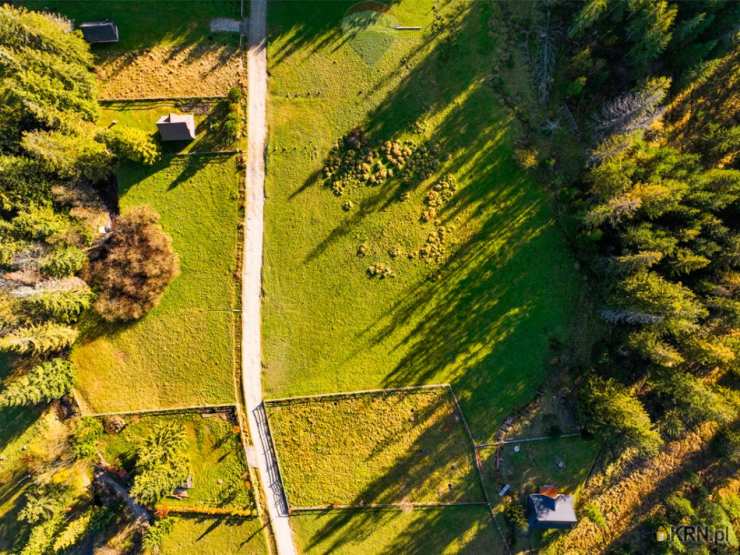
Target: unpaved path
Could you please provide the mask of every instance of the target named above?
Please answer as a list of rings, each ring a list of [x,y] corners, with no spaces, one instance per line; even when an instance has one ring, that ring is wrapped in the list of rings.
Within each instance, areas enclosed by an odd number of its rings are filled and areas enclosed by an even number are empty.
[[[257,453],[257,467],[264,490],[266,504],[279,555],[290,555],[295,553],[291,531],[274,453],[271,448],[263,405],[261,381],[261,303],[263,236],[264,180],[264,162],[266,131],[267,64],[266,59],[266,0],[251,0],[250,7],[247,62],[248,92],[248,144],[246,178],[246,196],[242,288],[242,384],[246,407],[250,434]]]

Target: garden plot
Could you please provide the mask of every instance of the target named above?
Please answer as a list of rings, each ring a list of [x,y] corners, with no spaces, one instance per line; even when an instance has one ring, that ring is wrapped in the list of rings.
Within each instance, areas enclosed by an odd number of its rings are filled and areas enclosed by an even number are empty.
[[[92,319],[84,323],[83,335],[71,354],[76,367],[77,389],[92,412],[127,411],[233,402],[234,397],[235,321],[238,288],[236,275],[238,226],[240,219],[239,196],[241,174],[235,156],[225,155],[211,156],[195,155],[166,158],[152,168],[129,163],[120,168],[118,178],[121,211],[146,203],[160,213],[163,229],[171,235],[175,252],[179,255],[181,272],[169,286],[158,305],[142,319],[131,324],[113,326]]]
[[[162,512],[214,513],[222,511],[226,513],[231,512],[239,516],[254,515],[255,505],[238,427],[231,411],[209,415],[191,414],[147,416],[125,416],[126,426],[118,433],[106,433],[101,440],[101,452],[109,465],[131,472],[134,468],[137,450],[148,433],[159,423],[170,423],[184,429],[186,440],[191,482],[181,498],[172,496],[162,499],[158,504],[158,509]]]
[[[239,2],[228,0],[188,2],[143,0],[94,2],[71,0],[32,0],[24,3],[29,7],[57,12],[71,19],[75,25],[85,21],[113,20],[119,28],[120,43],[93,45],[93,51],[96,56],[96,71],[100,80],[100,97],[105,98],[160,98],[167,97],[224,95],[230,88],[239,84],[245,78],[239,48],[239,35],[231,33],[215,33],[210,31],[210,19],[217,17],[239,17]]]
[[[544,485],[554,485],[560,492],[573,494],[582,486],[597,456],[599,445],[595,440],[587,440],[580,437],[569,437],[565,438],[553,438],[537,441],[508,444],[497,447],[486,447],[478,449],[483,466],[483,474],[488,491],[494,496],[505,484],[511,485],[511,490],[516,496],[534,492]]]
[[[290,508],[342,506],[365,507],[378,505],[451,504],[483,503],[484,499],[469,440],[448,388],[362,393],[350,395],[267,402],[267,415]]]

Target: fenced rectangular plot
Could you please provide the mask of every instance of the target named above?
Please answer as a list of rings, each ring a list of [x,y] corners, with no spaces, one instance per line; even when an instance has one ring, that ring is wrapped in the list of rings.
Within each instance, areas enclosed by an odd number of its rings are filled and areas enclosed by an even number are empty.
[[[137,454],[145,438],[156,425],[167,423],[183,429],[185,434],[186,455],[190,478],[180,497],[169,496],[159,501],[158,508],[173,513],[247,516],[256,515],[253,495],[244,453],[240,440],[238,428],[231,412],[224,411],[212,414],[182,413],[151,415],[130,415],[123,417],[126,425],[119,434],[105,433],[100,443],[101,451],[109,464],[133,472]]]
[[[136,410],[232,402],[234,394],[234,327],[237,286],[235,278],[239,214],[239,190],[241,175],[233,155],[166,157],[154,166],[144,166],[131,163],[122,165],[118,173],[120,204],[123,212],[140,205],[148,205],[160,214],[162,227],[172,238],[174,249],[180,260],[180,273],[167,288],[159,304],[143,318],[129,325],[105,328],[93,320],[73,350],[72,358],[77,368],[77,390],[92,413]]]
[[[265,403],[288,503],[291,509],[334,506],[355,506],[483,503],[484,499],[469,439],[448,387],[407,390],[396,390],[336,396],[290,399]]]

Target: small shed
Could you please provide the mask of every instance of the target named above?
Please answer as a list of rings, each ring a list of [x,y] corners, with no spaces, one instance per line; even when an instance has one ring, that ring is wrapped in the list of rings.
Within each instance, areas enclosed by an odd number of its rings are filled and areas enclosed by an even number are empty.
[[[157,127],[163,141],[188,141],[196,138],[194,115],[190,114],[178,114],[170,113],[160,118],[157,122]]]
[[[529,525],[531,529],[542,529],[555,528],[560,529],[572,527],[577,521],[572,496],[559,493],[555,487],[551,486],[545,486],[537,493],[529,495],[528,500]]]
[[[82,32],[84,38],[87,42],[92,44],[97,43],[115,43],[119,41],[119,34],[117,26],[113,21],[95,21],[82,23],[79,27]]]

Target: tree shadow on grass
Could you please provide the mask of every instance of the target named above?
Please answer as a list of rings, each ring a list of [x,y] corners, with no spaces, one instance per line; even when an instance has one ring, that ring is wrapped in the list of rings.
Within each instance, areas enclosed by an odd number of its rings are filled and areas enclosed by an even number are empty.
[[[429,502],[431,494],[435,502],[483,502],[484,498],[480,485],[470,444],[448,394],[445,390],[440,390],[440,395],[432,402],[415,412],[414,427],[423,431],[410,446],[399,455],[392,468],[365,485],[348,504],[356,506],[395,503]],[[441,552],[453,545],[460,549],[461,536],[466,535],[461,552],[492,553],[492,547],[501,543],[491,526],[485,505],[463,507],[421,508],[412,509],[410,505],[404,511],[371,509],[320,511],[311,514],[322,514],[327,518],[308,540],[304,551],[333,552],[337,550],[350,550],[354,542],[366,535],[383,533],[378,527],[388,525],[396,518],[402,518],[411,511],[412,521],[408,528],[396,536],[382,552],[387,553],[420,553]],[[453,460],[468,465],[469,471],[454,483],[447,483],[448,477],[439,473],[440,464],[448,464]],[[395,437],[386,436],[378,440],[371,452],[371,457],[378,457],[386,450],[394,448]],[[440,409],[448,416],[443,419],[438,419]],[[479,524],[480,528],[474,531],[473,527]]]
[[[296,10],[293,2],[279,1],[270,2],[268,11],[269,35],[268,39],[270,43],[280,42],[282,46],[271,50],[271,64],[278,65],[284,60],[299,53],[310,55],[327,48],[338,50],[361,29],[362,20],[353,20],[354,26],[350,29],[342,26],[342,21],[351,9],[375,11],[382,6],[392,6],[398,0],[387,0],[383,2],[359,2],[355,0],[336,0],[329,2],[323,2],[312,7],[308,4],[304,5],[301,10]],[[367,18],[363,23],[370,26],[373,22],[372,18]]]
[[[438,265],[430,265],[429,277],[411,285],[381,319],[358,334],[372,345],[388,345],[391,352],[403,353],[400,362],[390,369],[383,385],[392,386],[449,381],[459,396],[477,440],[490,438],[506,414],[529,400],[544,377],[550,337],[563,334],[574,284],[573,262],[553,218],[547,197],[514,163],[512,153],[516,125],[512,116],[502,108],[489,84],[487,23],[493,13],[488,5],[474,3],[447,13],[445,29],[434,49],[412,53],[414,64],[410,71],[402,63],[397,70],[404,76],[381,104],[369,114],[363,126],[375,145],[409,130],[415,122],[434,121],[434,133],[425,140],[449,156],[443,157],[436,175],[455,174],[462,185],[438,216],[442,224],[475,231],[450,234],[453,242],[444,246],[450,255]],[[334,242],[357,231],[366,219],[394,204],[409,187],[398,180],[367,189],[357,207],[316,244],[304,261],[309,262],[323,255]],[[431,186],[430,180],[416,180],[410,189]],[[350,353],[345,362],[357,353]]]

